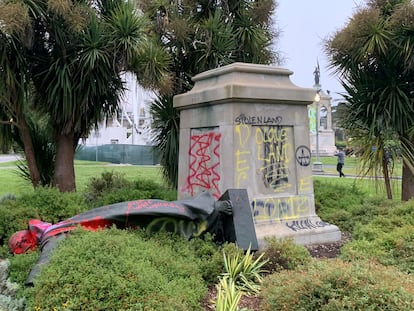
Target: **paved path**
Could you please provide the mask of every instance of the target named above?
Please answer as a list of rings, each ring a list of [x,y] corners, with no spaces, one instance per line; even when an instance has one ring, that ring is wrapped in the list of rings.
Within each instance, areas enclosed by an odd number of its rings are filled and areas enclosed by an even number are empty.
[[[11,154],[3,155],[5,154],[0,154],[0,163],[7,162],[15,161],[21,158],[21,156],[17,154]]]

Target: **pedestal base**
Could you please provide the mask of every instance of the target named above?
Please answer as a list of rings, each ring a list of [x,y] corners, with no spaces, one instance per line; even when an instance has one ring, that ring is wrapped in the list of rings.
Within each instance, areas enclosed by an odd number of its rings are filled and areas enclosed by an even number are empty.
[[[315,172],[323,172],[323,163],[321,162],[314,162],[313,165],[313,169],[311,169]]]
[[[319,217],[315,216],[313,217],[303,218],[299,218],[291,221],[287,220],[279,223],[272,222],[262,223],[255,223],[256,234],[259,245],[259,249],[263,249],[266,244],[266,238],[270,238],[274,237],[278,239],[285,238],[292,238],[296,244],[305,245],[334,242],[341,240],[342,235],[338,227],[324,222]]]

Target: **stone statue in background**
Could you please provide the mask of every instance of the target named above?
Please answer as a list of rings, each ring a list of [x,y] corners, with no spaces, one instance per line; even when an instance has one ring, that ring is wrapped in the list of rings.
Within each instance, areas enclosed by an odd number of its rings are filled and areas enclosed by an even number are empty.
[[[320,72],[319,63],[317,63],[317,67],[316,65],[315,69],[313,73],[314,75],[314,85],[316,86],[320,86]]]

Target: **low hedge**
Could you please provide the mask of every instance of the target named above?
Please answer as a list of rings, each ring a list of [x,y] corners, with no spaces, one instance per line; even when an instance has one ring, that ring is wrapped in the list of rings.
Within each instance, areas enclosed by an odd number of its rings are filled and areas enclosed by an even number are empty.
[[[267,277],[263,283],[261,292],[262,302],[261,310],[268,311],[288,310],[293,311],[305,310],[309,311],[366,310],[389,310],[412,311],[414,303],[414,279],[393,267],[388,267],[368,261],[356,261],[349,263],[338,260],[313,260],[310,264],[294,271],[285,270]]]
[[[267,261],[263,268],[268,273],[273,273],[278,272],[285,269],[289,270],[293,270],[300,266],[305,265],[312,259],[309,252],[305,247],[294,242],[293,238],[287,238],[279,239],[275,237],[266,239],[266,246],[256,254],[256,258],[262,254],[263,254],[263,261]]]
[[[139,179],[132,181],[126,180],[122,174],[113,171],[111,172],[103,172],[100,176],[92,178],[89,182],[86,188],[85,193],[86,200],[91,208],[126,201],[145,199],[162,199],[168,201],[176,200],[177,196],[176,190],[169,189],[166,187],[152,180],[144,179]]]
[[[4,199],[0,202],[0,258],[4,258],[8,257],[8,251],[7,244],[11,235],[20,230],[27,229],[29,219],[40,219],[46,222],[55,223],[73,216],[88,209],[82,196],[76,193],[61,193],[55,188],[47,188],[39,187],[34,191],[16,198]]]
[[[50,262],[35,280],[34,287],[26,290],[27,310],[94,310],[165,310],[197,310],[207,290],[207,285],[203,280],[199,261],[187,241],[177,237],[170,236],[163,238],[161,233],[148,238],[140,231],[129,231],[112,228],[95,232],[87,232],[80,229],[72,233],[53,251]]]

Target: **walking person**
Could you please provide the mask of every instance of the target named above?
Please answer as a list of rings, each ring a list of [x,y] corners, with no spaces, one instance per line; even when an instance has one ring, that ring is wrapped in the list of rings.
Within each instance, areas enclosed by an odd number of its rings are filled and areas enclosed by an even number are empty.
[[[344,173],[342,171],[343,165],[344,167],[345,152],[344,152],[342,147],[339,147],[337,151],[336,151],[334,155],[338,157],[337,168],[338,174],[339,172],[339,177],[345,177]]]

